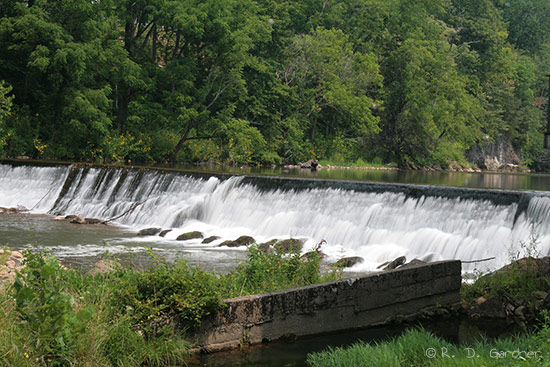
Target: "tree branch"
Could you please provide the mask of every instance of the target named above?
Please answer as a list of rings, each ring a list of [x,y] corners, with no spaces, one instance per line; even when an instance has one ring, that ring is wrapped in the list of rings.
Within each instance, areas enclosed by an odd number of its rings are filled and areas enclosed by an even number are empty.
[[[134,210],[139,206],[145,203],[148,200],[144,200],[146,201],[135,203],[131,206],[131,207],[121,214],[117,216],[111,218],[107,220],[101,221],[100,224],[107,224],[107,223],[115,220],[120,218],[125,215]]]

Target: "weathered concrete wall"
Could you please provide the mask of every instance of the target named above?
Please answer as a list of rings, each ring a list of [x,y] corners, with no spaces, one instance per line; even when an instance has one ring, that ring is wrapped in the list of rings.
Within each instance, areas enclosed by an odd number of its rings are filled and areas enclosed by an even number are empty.
[[[302,336],[354,329],[385,323],[395,318],[414,316],[424,309],[437,307],[454,305],[460,302],[461,272],[461,261],[444,261],[369,275],[361,278],[349,278],[327,283],[282,291],[236,298],[226,300],[226,307],[217,315],[203,321],[200,330],[191,337],[197,347],[212,351],[235,348],[241,345],[258,343],[268,340],[274,340],[290,334]]]

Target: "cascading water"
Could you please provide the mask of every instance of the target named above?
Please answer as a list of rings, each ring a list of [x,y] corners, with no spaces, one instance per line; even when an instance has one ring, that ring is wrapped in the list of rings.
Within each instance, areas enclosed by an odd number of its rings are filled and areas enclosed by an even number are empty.
[[[130,169],[70,167],[44,167],[0,165],[0,206],[24,205],[38,212],[62,212],[96,218],[111,218],[124,212],[138,202],[145,202],[115,222],[121,225],[137,229],[148,227],[173,228],[165,237],[147,238],[162,247],[181,246],[181,242],[175,240],[179,234],[193,230],[201,231],[206,236],[215,235],[222,238],[208,245],[201,245],[199,240],[184,242],[185,246],[215,248],[221,241],[251,234],[258,242],[292,237],[306,239],[305,251],[324,239],[327,243],[321,248],[332,261],[344,256],[362,256],[366,261],[354,267],[353,271],[373,270],[381,263],[403,255],[410,259],[416,258],[428,260],[456,259],[469,260],[496,257],[493,261],[464,266],[465,270],[495,268],[509,262],[510,250],[526,249],[535,236],[541,256],[550,253],[550,196],[515,193],[517,198],[529,195],[527,209],[521,210],[519,200],[501,202],[480,198],[465,198],[448,188],[450,195],[430,194],[429,188],[414,197],[395,188],[385,191],[355,190],[335,187],[309,188],[282,189],[276,187],[266,188],[256,184],[253,178],[231,177],[226,178],[189,176],[181,173]],[[498,197],[499,192],[493,192],[493,197]],[[270,178],[262,178],[265,184]]]

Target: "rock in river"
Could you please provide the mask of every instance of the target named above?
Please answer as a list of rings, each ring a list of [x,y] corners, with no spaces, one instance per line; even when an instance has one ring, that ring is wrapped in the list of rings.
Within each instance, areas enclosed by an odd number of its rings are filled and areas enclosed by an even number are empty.
[[[172,229],[164,229],[166,230],[162,230],[159,234],[160,237],[165,237],[168,232],[172,231]]]
[[[220,239],[220,237],[216,236],[211,236],[207,238],[206,238],[201,242],[204,244],[208,244],[216,240]]]
[[[235,242],[240,246],[246,246],[252,244],[253,244],[256,242],[254,238],[249,236],[241,236],[234,241]]]
[[[140,230],[137,234],[137,236],[152,236],[158,234],[160,231],[161,233],[161,228],[147,228]]]
[[[285,253],[289,252],[291,249],[294,250],[299,251],[302,249],[304,241],[299,239],[290,238],[282,241],[277,242],[274,246],[278,252]]]
[[[333,266],[345,268],[351,267],[357,264],[365,262],[363,261],[365,260],[361,257],[354,256],[352,257],[345,257],[339,260],[333,264]]]
[[[184,241],[194,239],[199,239],[203,238],[203,234],[201,232],[197,231],[193,231],[191,232],[183,233],[177,237],[177,240],[182,241]]]

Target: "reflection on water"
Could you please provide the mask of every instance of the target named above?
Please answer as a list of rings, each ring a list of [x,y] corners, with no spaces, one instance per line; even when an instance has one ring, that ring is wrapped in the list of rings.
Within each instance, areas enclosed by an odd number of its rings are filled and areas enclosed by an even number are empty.
[[[550,174],[530,173],[478,172],[429,171],[413,170],[379,169],[347,169],[323,168],[313,172],[308,169],[277,167],[258,167],[211,165],[171,165],[159,164],[154,166],[136,165],[131,167],[154,168],[168,170],[180,170],[207,173],[221,173],[245,175],[258,175],[300,177],[320,179],[364,181],[411,184],[482,188],[490,188],[516,190],[537,190],[550,191]],[[57,162],[26,160],[0,159],[0,164],[33,165],[56,167],[69,165],[74,162]],[[127,167],[120,165],[102,165],[98,164],[97,167]]]
[[[319,179],[329,179],[384,182],[450,186],[482,188],[491,188],[517,190],[539,190],[550,191],[550,174],[484,172],[478,173],[442,171],[378,170],[352,169],[323,169],[313,172],[308,169],[288,169],[280,167],[274,168],[242,167],[214,166],[200,166],[180,165],[173,167],[177,169],[205,172],[223,172],[237,174],[267,175],[314,178]]]

